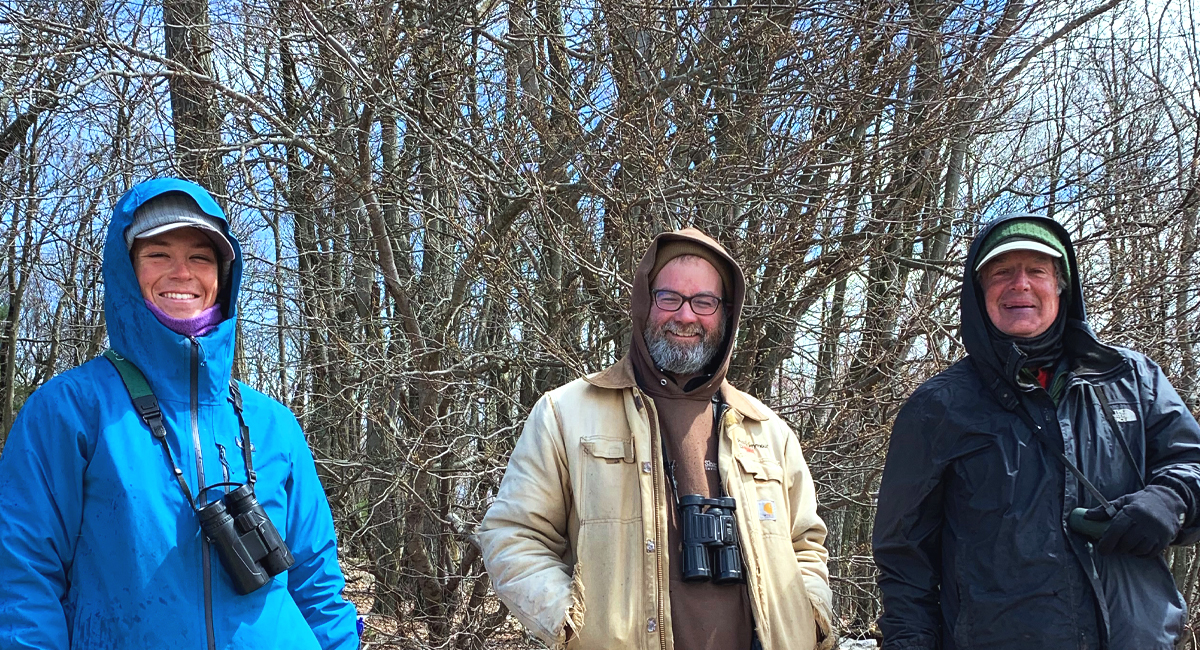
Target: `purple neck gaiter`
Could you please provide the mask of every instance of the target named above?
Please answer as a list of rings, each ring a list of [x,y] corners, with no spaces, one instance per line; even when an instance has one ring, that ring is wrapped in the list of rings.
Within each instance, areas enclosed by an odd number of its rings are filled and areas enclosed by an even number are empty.
[[[220,305],[216,304],[206,309],[196,316],[188,319],[180,319],[169,316],[149,300],[144,299],[145,304],[161,323],[176,333],[192,337],[202,336],[212,331],[223,319]]]

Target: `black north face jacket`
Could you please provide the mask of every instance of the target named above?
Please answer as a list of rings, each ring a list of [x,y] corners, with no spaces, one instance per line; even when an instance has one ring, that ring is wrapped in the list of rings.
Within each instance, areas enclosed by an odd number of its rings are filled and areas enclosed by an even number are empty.
[[[1067,247],[1072,286],[1064,342],[1069,364],[1066,389],[1057,407],[1044,389],[1016,381],[1025,356],[1014,346],[1006,356],[996,352],[989,339],[972,272],[980,245],[1001,218],[977,236],[968,254],[961,301],[963,342],[969,356],[926,382],[910,397],[895,421],[879,496],[873,543],[885,613],[880,620],[885,650],[1054,649],[1170,650],[1183,630],[1186,609],[1163,557],[1140,558],[1125,554],[1100,555],[1085,538],[1071,531],[1066,522],[1070,510],[1099,503],[1047,447],[1055,444],[1110,500],[1158,482],[1179,491],[1187,507],[1183,529],[1174,543],[1189,544],[1200,538],[1200,427],[1158,366],[1141,354],[1101,344],[1087,324],[1073,248]],[[1096,394],[1106,394],[1115,417],[1108,421]],[[1039,218],[1069,243],[1067,231],[1049,219]]]

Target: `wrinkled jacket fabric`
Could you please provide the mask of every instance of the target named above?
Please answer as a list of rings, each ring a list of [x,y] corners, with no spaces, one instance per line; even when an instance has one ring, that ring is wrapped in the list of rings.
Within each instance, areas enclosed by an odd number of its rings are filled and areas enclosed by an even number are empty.
[[[669,619],[667,572],[673,549],[665,548],[668,498],[654,404],[637,386],[627,357],[615,366],[547,393],[535,404],[511,457],[499,492],[482,523],[478,538],[497,595],[533,634],[550,646],[563,647],[566,625],[573,630],[570,649],[621,648],[671,650],[674,626],[688,623]],[[831,597],[823,543],[827,530],[817,514],[814,486],[796,437],[782,420],[759,402],[724,383],[720,392],[729,406],[720,423],[719,467],[724,490],[738,502],[737,523],[758,634],[766,650],[811,650],[816,645],[817,625],[830,644]]]
[[[1141,558],[1126,554],[1099,555],[1087,540],[1067,527],[1070,510],[1099,503],[1046,447],[1050,444],[1067,455],[1109,500],[1141,489],[1144,483],[1165,483],[1180,493],[1187,505],[1184,527],[1174,543],[1187,544],[1200,538],[1196,512],[1200,489],[1200,428],[1159,367],[1142,354],[1101,344],[1087,324],[1074,251],[1067,246],[1072,283],[1064,342],[1069,367],[1065,392],[1057,406],[1040,386],[1023,384],[1016,379],[1024,358],[1014,346],[1004,358],[989,342],[975,284],[968,271],[962,291],[962,337],[969,356],[926,382],[911,396],[896,418],[880,490],[873,542],[885,612],[880,621],[886,650],[914,649],[943,650],[1052,648],[1166,650],[1173,648],[1185,621],[1184,605],[1163,557]],[[973,270],[978,249],[998,220],[976,237],[965,266]],[[1116,417],[1109,423],[1097,395],[1106,394]],[[1065,242],[1071,241],[1060,225],[1041,218]],[[1016,409],[1024,409],[1039,430],[1029,426]]]
[[[109,360],[97,358],[52,379],[33,393],[19,413],[0,461],[0,648],[141,650],[148,649],[357,649],[354,607],[340,596],[345,583],[338,564],[332,517],[309,450],[294,416],[280,403],[242,384],[240,391],[252,442],[256,495],[296,558],[293,567],[250,595],[237,595],[213,548],[204,558],[198,521],[174,478],[162,448],[134,410],[124,384]],[[139,204],[168,190],[189,193],[206,213],[225,221],[221,210],[199,186],[173,179],[158,179],[134,187],[117,204],[104,249],[105,312],[111,347],[143,370],[162,408],[171,452],[191,489],[223,481],[245,482],[238,423],[227,390],[234,352],[238,285],[242,271],[240,254],[224,294],[232,308],[217,329],[193,341],[161,325],[144,304],[122,234]]]

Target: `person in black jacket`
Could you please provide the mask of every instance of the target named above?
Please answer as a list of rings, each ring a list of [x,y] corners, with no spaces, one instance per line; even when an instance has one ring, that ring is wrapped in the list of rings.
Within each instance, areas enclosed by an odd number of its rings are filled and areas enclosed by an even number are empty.
[[[1169,544],[1192,544],[1200,537],[1200,426],[1158,366],[1143,354],[1101,343],[1087,323],[1079,272],[1068,232],[1052,219],[1021,213],[994,220],[974,240],[967,256],[961,298],[962,339],[968,356],[924,383],[906,402],[895,421],[879,495],[873,542],[884,611],[880,621],[885,650],[1054,649],[1171,650],[1183,631],[1186,608],[1162,554]],[[1087,508],[1084,523],[1071,516],[1076,508]]]

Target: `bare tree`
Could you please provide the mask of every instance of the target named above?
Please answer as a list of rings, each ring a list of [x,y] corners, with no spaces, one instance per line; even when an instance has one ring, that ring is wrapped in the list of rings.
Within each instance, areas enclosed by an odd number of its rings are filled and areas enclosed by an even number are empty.
[[[694,224],[720,238],[747,269],[747,301],[730,380],[771,403],[796,428],[819,484],[841,630],[868,635],[879,610],[868,543],[889,425],[899,405],[919,383],[964,354],[957,338],[959,263],[980,222],[1011,209],[1045,210],[1068,226],[1078,239],[1092,317],[1105,337],[1149,351],[1196,405],[1197,104],[1195,27],[1182,5],[1157,9],[1118,1],[968,4],[948,0],[640,3],[539,0],[333,3],[323,0],[224,3],[166,0],[159,18],[143,5],[44,2],[0,15],[0,244],[0,432],[6,431],[25,393],[104,346],[98,252],[107,214],[124,188],[153,174],[182,173],[220,193],[247,253],[238,373],[291,406],[303,423],[335,512],[344,559],[370,617],[371,639],[431,647],[479,648],[503,630],[507,613],[494,597],[471,534],[496,488],[526,412],[541,392],[617,360],[629,342],[628,294],[633,268],[649,240],[662,229]],[[1182,589],[1194,605],[1200,565],[1189,548],[1171,556]]]

